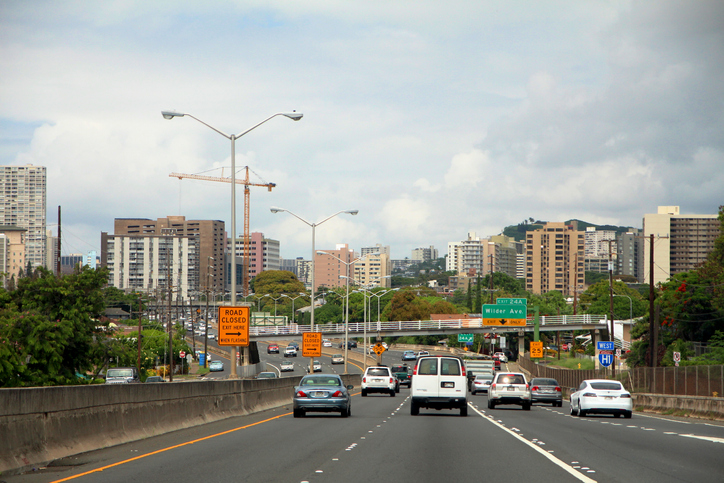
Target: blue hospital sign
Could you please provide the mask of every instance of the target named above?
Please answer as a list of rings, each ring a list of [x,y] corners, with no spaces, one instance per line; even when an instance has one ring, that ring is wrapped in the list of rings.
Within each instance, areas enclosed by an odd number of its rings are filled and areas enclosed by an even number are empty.
[[[599,360],[601,364],[605,367],[606,367],[610,366],[613,362],[614,357],[613,354],[609,353],[599,353]]]

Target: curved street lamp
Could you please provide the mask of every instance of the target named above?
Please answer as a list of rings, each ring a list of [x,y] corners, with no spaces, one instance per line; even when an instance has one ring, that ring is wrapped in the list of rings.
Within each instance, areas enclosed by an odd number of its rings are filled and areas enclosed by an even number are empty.
[[[305,293],[301,293],[301,292],[295,297],[290,297],[292,296],[285,294],[283,294],[280,296],[288,298],[292,300],[292,324],[294,324],[295,320],[295,315],[294,304],[296,299],[308,295]]]
[[[225,137],[231,141],[231,227],[232,243],[230,276],[231,280],[231,293],[230,306],[236,306],[236,233],[236,196],[235,141],[266,122],[277,116],[283,116],[296,121],[300,120],[304,115],[295,111],[286,113],[280,112],[272,115],[257,124],[237,135],[225,133],[190,114],[173,111],[161,111],[163,118],[169,120],[174,118],[187,116],[199,122]],[[236,360],[236,347],[232,346],[230,350],[231,354],[231,366],[230,379],[237,379]]]

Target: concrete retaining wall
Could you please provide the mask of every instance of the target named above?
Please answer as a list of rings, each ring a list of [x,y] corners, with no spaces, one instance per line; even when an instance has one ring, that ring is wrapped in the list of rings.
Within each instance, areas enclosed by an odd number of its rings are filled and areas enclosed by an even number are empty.
[[[71,386],[35,388],[0,389],[0,473],[45,465],[56,459],[149,437],[218,420],[291,404],[294,387],[301,377],[286,377],[277,379],[249,380],[199,381],[157,384]],[[344,384],[360,385],[360,375],[343,375]]]
[[[695,396],[665,395],[641,393],[632,393],[634,407],[640,407],[662,411],[673,410],[689,411],[700,415],[718,418],[724,418],[724,398],[713,397]]]

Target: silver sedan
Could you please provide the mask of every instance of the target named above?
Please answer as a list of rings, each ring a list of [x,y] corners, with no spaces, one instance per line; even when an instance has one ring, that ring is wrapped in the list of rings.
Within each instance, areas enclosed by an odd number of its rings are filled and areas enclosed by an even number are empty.
[[[351,397],[349,391],[355,387],[351,385],[345,386],[340,376],[335,374],[315,374],[303,377],[299,385],[295,387],[293,401],[293,414],[295,418],[303,417],[308,412],[339,412],[343,418],[351,415]]]

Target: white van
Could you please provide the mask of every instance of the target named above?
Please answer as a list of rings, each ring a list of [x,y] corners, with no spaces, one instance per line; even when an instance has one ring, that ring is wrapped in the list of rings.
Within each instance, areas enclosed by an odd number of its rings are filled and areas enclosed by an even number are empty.
[[[418,360],[413,373],[411,387],[411,415],[418,415],[420,408],[445,409],[460,409],[460,416],[467,416],[467,380],[465,366],[461,359],[453,356],[422,356]]]

